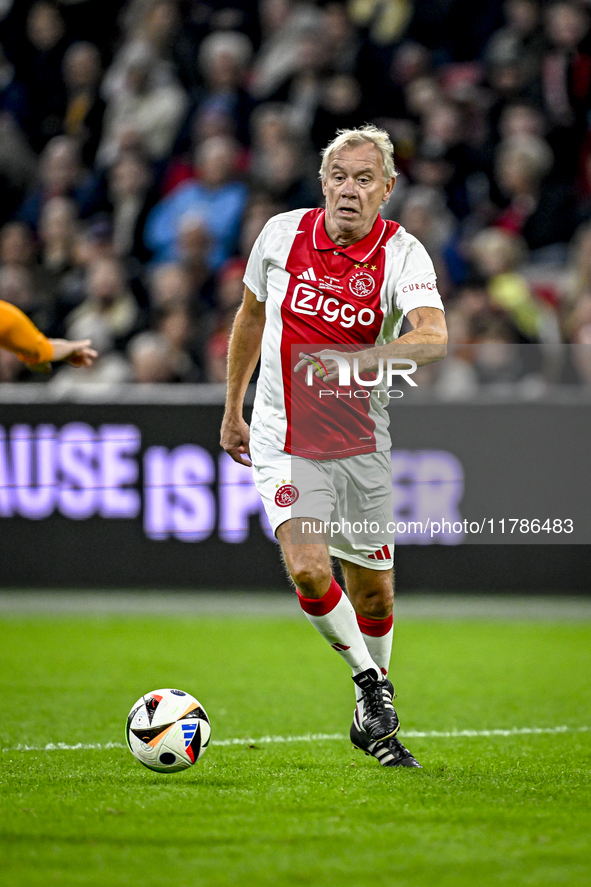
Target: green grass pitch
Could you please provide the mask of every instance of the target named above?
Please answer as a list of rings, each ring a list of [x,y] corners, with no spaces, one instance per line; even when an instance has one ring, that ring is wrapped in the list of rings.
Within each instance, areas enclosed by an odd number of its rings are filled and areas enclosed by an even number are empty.
[[[206,887],[284,885],[395,885],[399,887],[487,887],[491,885],[591,885],[590,815],[591,709],[591,624],[571,622],[403,620],[397,625],[393,674],[403,739],[424,765],[423,771],[388,770],[353,748],[345,738],[305,741],[307,733],[347,734],[352,714],[354,690],[345,665],[302,618],[174,617],[10,617],[0,622],[0,672],[2,676],[0,802],[0,881],[12,887],[59,885],[158,887],[167,883]],[[256,738],[236,744],[212,744],[198,765],[178,775],[155,775],[135,761],[126,748],[103,746],[123,742],[125,716],[139,695],[162,686],[181,687],[197,696],[210,714],[214,741]],[[565,725],[570,730],[558,734],[485,735],[484,731],[502,728],[553,728]],[[98,745],[87,749],[38,750],[49,743]],[[430,733],[474,730],[481,735],[436,737]],[[293,741],[260,741],[279,736]]]

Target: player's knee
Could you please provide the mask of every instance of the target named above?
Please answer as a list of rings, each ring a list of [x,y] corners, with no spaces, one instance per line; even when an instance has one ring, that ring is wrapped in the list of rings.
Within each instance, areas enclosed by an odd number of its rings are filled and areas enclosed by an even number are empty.
[[[375,619],[384,619],[391,615],[393,608],[393,602],[394,596],[392,587],[379,587],[372,589],[368,589],[360,602],[362,613],[366,618]]]
[[[331,579],[331,573],[329,565],[325,565],[321,563],[312,563],[308,562],[298,563],[296,562],[290,566],[290,574],[297,588],[304,596],[312,598],[318,598],[323,596],[330,585]]]

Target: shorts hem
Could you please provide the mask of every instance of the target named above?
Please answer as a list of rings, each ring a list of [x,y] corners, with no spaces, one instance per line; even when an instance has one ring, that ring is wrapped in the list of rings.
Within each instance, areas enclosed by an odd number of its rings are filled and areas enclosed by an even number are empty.
[[[358,554],[347,552],[334,546],[329,545],[328,548],[330,556],[349,561],[357,565],[376,571],[385,571],[393,569],[394,559],[392,558],[386,561],[368,560],[368,557],[362,554]]]

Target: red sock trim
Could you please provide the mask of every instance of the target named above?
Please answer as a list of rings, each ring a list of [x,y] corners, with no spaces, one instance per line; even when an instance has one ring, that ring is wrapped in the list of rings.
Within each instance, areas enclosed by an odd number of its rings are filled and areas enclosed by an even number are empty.
[[[300,606],[307,614],[315,616],[321,616],[326,615],[333,610],[340,600],[342,595],[342,590],[340,586],[333,577],[329,589],[321,599],[312,599],[304,597],[298,589],[296,589]]]
[[[393,614],[383,620],[379,620],[363,617],[357,614],[357,622],[362,633],[372,637],[381,637],[386,635],[393,628]]]

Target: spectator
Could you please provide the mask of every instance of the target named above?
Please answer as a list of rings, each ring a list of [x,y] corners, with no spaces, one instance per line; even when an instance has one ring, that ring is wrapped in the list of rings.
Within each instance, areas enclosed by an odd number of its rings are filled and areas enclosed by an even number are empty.
[[[44,204],[51,198],[56,196],[71,197],[77,204],[81,218],[86,218],[100,208],[102,197],[98,180],[82,166],[77,142],[69,136],[56,136],[46,146],[40,157],[40,181],[38,186],[30,192],[23,202],[18,212],[18,217],[36,231]]]
[[[253,156],[251,163],[251,172],[258,173],[259,166],[263,166],[278,145],[295,138],[295,133],[290,123],[288,107],[281,103],[273,103],[269,102],[259,106],[253,114],[251,122]]]
[[[272,152],[267,155],[265,164],[258,162],[258,174],[252,177],[252,183],[255,189],[264,191],[269,194],[273,201],[282,205],[287,210],[316,206],[321,196],[317,187],[310,187],[306,174],[307,170],[300,146],[292,141],[284,141],[277,144]]]
[[[251,82],[251,92],[258,101],[266,101],[272,98],[279,90],[302,66],[302,43],[308,35],[317,40],[320,33],[321,17],[320,11],[308,2],[293,4],[288,0],[262,0],[259,6],[263,36],[262,44],[253,66]]]
[[[35,151],[41,150],[49,140],[60,133],[65,99],[65,92],[61,74],[62,61],[68,42],[64,21],[56,5],[48,0],[38,0],[31,7],[26,20],[26,33],[27,39],[22,56],[19,60],[20,66],[19,74],[28,90],[30,98],[28,136]]]
[[[23,200],[31,182],[35,179],[37,172],[37,159],[30,147],[23,133],[18,127],[10,113],[0,113],[0,224],[14,216]]]
[[[163,161],[168,157],[187,106],[187,96],[175,77],[165,69],[158,66],[154,51],[139,43],[128,57],[122,75],[121,87],[108,97],[102,138],[97,157],[98,162],[102,167],[111,165],[125,147],[139,146],[152,161]]]
[[[296,69],[267,97],[269,101],[286,103],[292,128],[304,137],[309,131],[320,99],[323,80],[328,63],[323,35],[316,29],[312,29],[301,34],[298,39],[299,49]]]
[[[86,299],[86,284],[89,268],[99,260],[113,258],[113,253],[110,232],[103,220],[99,219],[92,222],[75,222],[69,254],[69,267],[63,269],[55,283],[54,290],[55,302],[54,306],[56,327],[51,332],[56,336],[62,337],[66,336],[65,321],[66,317]]]
[[[338,2],[327,2],[321,9],[322,18],[320,26],[327,69],[336,73],[353,75],[355,69],[361,41],[345,6]],[[330,137],[335,137],[333,132]]]
[[[591,106],[591,56],[585,43],[589,33],[589,13],[582,4],[560,0],[549,4],[545,14],[545,28],[548,45],[541,58],[539,76],[535,85],[535,96],[540,101],[550,125],[548,138],[564,181],[571,184],[577,168],[577,158],[587,126],[587,116]]]
[[[213,329],[207,341],[205,352],[206,356],[206,371],[208,381],[220,383],[226,381],[227,375],[227,355],[229,338],[236,312],[242,300],[244,288],[242,280],[246,264],[241,258],[229,262],[222,269],[218,291],[218,311],[213,323]]]
[[[48,317],[47,332],[53,337],[63,337],[63,320],[72,308],[71,302],[63,297],[67,278],[75,268],[75,240],[78,228],[78,213],[76,204],[70,198],[54,197],[47,201],[42,211],[38,234],[38,262],[36,270],[36,280]]]
[[[547,129],[547,123],[543,114],[540,109],[524,101],[516,101],[505,106],[499,119],[499,134],[502,139],[515,139],[533,137],[541,139],[545,137]]]
[[[138,45],[144,45],[151,49],[159,61],[168,61],[171,55],[171,50],[180,25],[177,0],[131,0],[126,6],[122,17],[122,21],[126,34],[126,38],[122,55],[125,55],[125,46],[131,51]]]
[[[179,354],[178,370],[179,378],[185,381],[201,381],[203,361],[202,354],[204,342],[210,327],[212,309],[210,304],[205,304],[200,298],[200,294],[192,290],[192,279],[190,274],[182,264],[169,263],[155,267],[151,275],[149,286],[151,313],[154,328],[171,342]],[[181,353],[187,356],[181,358]]]
[[[352,20],[360,27],[368,29],[370,41],[374,45],[391,45],[403,36],[410,21],[413,11],[413,5],[404,3],[400,4],[383,4],[378,0],[369,0],[364,3],[349,2],[348,7]]]
[[[217,270],[226,259],[234,253],[238,239],[240,222],[247,195],[246,185],[235,181],[236,144],[228,138],[216,137],[207,141],[198,147],[195,158],[195,179],[182,183],[154,207],[147,220],[145,240],[147,246],[153,251],[155,262],[176,260],[179,256],[179,234],[181,222],[186,215],[201,215],[206,222],[212,242],[209,260],[212,269]]]
[[[86,297],[82,303],[70,313],[66,319],[68,338],[91,338],[95,343],[99,353],[104,354],[113,347],[120,349],[124,348],[129,340],[145,323],[136,300],[128,288],[124,270],[120,261],[114,258],[102,258],[93,262],[88,269]]]
[[[9,114],[16,125],[22,130],[27,130],[30,119],[30,98],[29,93],[22,82],[17,78],[15,67],[7,58],[2,47],[0,45],[0,112]]]
[[[441,164],[446,171],[445,177],[441,183],[445,191],[448,205],[458,219],[464,219],[471,210],[468,194],[467,178],[477,169],[476,159],[467,143],[465,130],[466,124],[460,106],[455,102],[443,100],[432,104],[426,111],[423,117],[421,138],[418,148],[419,155]],[[474,127],[474,119],[470,123]]]
[[[33,279],[30,271],[21,265],[9,265],[0,268],[0,300],[8,302],[14,305],[30,317],[34,313],[37,306],[33,285]],[[35,317],[34,322],[38,325]]]
[[[171,50],[180,23],[175,0],[133,0],[127,3],[119,20],[122,27],[122,32],[119,47],[112,64],[107,71],[102,84],[102,92],[107,101],[119,96],[127,89],[126,82],[129,65],[137,57],[150,56],[153,60],[153,75],[158,82],[166,82],[170,74],[171,68],[170,60]]]
[[[200,215],[188,214],[182,218],[179,226],[178,239],[179,258],[184,272],[187,278],[191,295],[190,300],[191,311],[196,316],[214,307],[215,303],[215,278],[211,269],[208,257],[211,250],[211,238],[207,224]]]
[[[253,190],[266,192],[275,203],[281,203],[285,210],[316,204],[323,197],[318,185],[316,155],[310,155],[307,144],[299,137],[293,126],[289,109],[280,103],[266,103],[255,111],[252,121],[252,148],[250,168],[250,183]]]
[[[30,268],[34,260],[35,250],[33,239],[29,227],[22,222],[14,221],[4,225],[0,231],[0,264],[4,267],[8,266]]]
[[[169,383],[178,381],[176,354],[173,348],[166,338],[160,334],[146,331],[139,334],[129,343],[128,353],[133,381],[146,384],[163,383]]]
[[[152,312],[161,314],[168,311],[184,310],[190,305],[191,297],[190,279],[184,268],[178,263],[167,263],[155,267],[150,275],[149,286],[149,299]]]
[[[524,256],[524,245],[515,236],[505,231],[493,228],[481,231],[471,242],[471,252],[477,271],[487,279],[487,287],[492,303],[508,313],[524,341],[534,342],[538,340],[542,330],[542,308],[536,301],[524,277],[517,272],[517,266]]]
[[[319,98],[319,102],[311,125],[311,139],[316,151],[321,151],[333,137],[338,128],[353,128],[361,125],[365,118],[361,92],[357,80],[349,74],[337,74],[324,81]]]
[[[73,266],[73,253],[77,219],[77,206],[70,198],[56,196],[47,201],[43,208],[39,229],[39,239],[40,243],[39,258],[40,264],[44,271],[58,277]]]
[[[485,61],[493,63],[521,59],[525,83],[531,82],[537,72],[540,57],[544,47],[544,37],[538,0],[506,0],[504,5],[505,25],[493,33],[485,48],[484,57]]]
[[[579,227],[573,240],[572,247],[566,269],[566,303],[572,305],[582,295],[591,293],[591,224],[588,223]]]
[[[174,364],[177,380],[184,382],[196,382],[202,380],[201,359],[201,343],[199,333],[186,307],[179,306],[163,312],[157,320],[156,329],[168,344],[174,358]]]
[[[107,173],[108,198],[111,210],[113,231],[113,251],[121,258],[132,258],[143,263],[150,258],[151,254],[144,244],[144,233],[146,221],[149,213],[157,201],[157,193],[154,187],[152,168],[142,154],[136,151],[130,150],[121,153]]]
[[[495,160],[496,181],[507,202],[496,218],[495,225],[505,230],[522,236],[530,250],[536,250],[555,244],[566,243],[573,235],[576,224],[574,201],[570,190],[561,183],[548,181],[547,177],[553,167],[553,154],[547,143],[538,137],[525,135],[503,140],[498,147]]]
[[[257,238],[267,221],[275,215],[285,210],[284,206],[275,202],[266,192],[254,193],[251,197],[244,213],[241,229],[239,251],[242,258],[247,259]]]
[[[443,93],[436,77],[432,74],[425,73],[406,82],[403,87],[404,99],[408,117],[418,122],[425,118],[427,114],[434,110],[443,99]]]
[[[105,104],[98,91],[102,72],[101,58],[98,48],[91,43],[79,42],[70,46],[64,55],[63,66],[63,79],[66,90],[66,101],[62,129],[65,134],[76,139],[80,147],[83,163],[89,168],[93,166],[101,137],[101,133],[105,108]]]
[[[198,57],[198,65],[203,84],[194,87],[191,96],[191,104],[177,144],[177,151],[186,152],[203,137],[202,131],[204,123],[209,129],[209,135],[215,134],[233,136],[245,147],[250,143],[250,117],[256,103],[244,87],[246,70],[252,55],[252,44],[245,34],[232,31],[217,31],[205,38],[200,47]],[[212,132],[214,120],[217,125],[217,132]]]
[[[453,215],[446,205],[443,192],[437,189],[419,185],[409,187],[406,197],[399,214],[400,222],[407,231],[415,236],[426,248],[433,261],[437,275],[439,292],[444,296],[449,292],[449,283],[444,254],[444,250],[453,235],[456,221]]]

